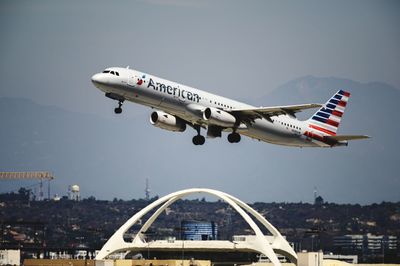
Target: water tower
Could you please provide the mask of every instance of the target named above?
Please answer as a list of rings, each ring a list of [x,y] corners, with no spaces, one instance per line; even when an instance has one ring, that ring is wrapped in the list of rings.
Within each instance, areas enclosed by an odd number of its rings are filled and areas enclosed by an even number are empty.
[[[73,185],[69,186],[69,196],[70,200],[79,201],[80,199],[80,189],[79,185]]]

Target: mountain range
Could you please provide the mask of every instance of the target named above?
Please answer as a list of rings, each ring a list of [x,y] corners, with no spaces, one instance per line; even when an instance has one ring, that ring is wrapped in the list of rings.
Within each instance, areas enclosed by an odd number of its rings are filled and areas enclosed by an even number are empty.
[[[192,146],[191,137],[196,133],[190,129],[183,133],[172,133],[152,127],[148,121],[148,115],[103,117],[98,115],[78,113],[53,106],[40,105],[29,100],[18,98],[0,98],[0,171],[19,171],[48,170],[53,172],[57,178],[52,183],[53,193],[65,194],[68,185],[76,183],[81,185],[83,195],[109,199],[115,197],[128,199],[143,197],[145,180],[149,178],[154,194],[163,195],[182,188],[201,186],[223,190],[247,201],[311,201],[314,186],[326,200],[337,202],[366,203],[386,201],[400,201],[400,177],[399,140],[397,136],[399,129],[397,104],[400,100],[400,90],[382,82],[361,83],[345,79],[306,76],[292,80],[264,96],[249,103],[264,106],[309,103],[323,103],[339,89],[350,91],[351,97],[339,130],[338,134],[365,134],[371,136],[369,140],[351,142],[349,146],[331,149],[304,149],[282,147],[247,139],[236,145],[229,144],[225,139],[207,140],[205,147]],[[20,185],[30,185],[24,181],[17,182],[2,181],[1,192],[14,189]],[[299,119],[307,119],[313,112],[307,112],[299,114]]]

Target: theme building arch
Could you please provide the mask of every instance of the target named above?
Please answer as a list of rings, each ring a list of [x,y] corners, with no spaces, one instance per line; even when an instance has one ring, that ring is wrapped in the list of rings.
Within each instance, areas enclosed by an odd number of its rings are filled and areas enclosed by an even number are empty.
[[[271,224],[259,213],[242,201],[230,195],[223,192],[211,189],[201,188],[193,188],[175,192],[165,196],[155,201],[144,208],[134,215],[113,234],[100,251],[96,257],[97,261],[103,259],[112,253],[126,251],[130,250],[144,243],[144,234],[152,224],[165,209],[179,199],[191,194],[200,193],[204,193],[216,196],[226,202],[241,215],[255,233],[257,239],[248,244],[254,251],[263,254],[269,258],[274,265],[281,265],[274,251],[287,256],[293,262],[297,262],[297,255],[289,244],[282,236],[276,228]],[[122,236],[141,218],[159,205],[161,205],[151,217],[145,222],[132,242],[126,242]],[[265,227],[272,235],[272,241],[267,239],[260,229],[248,213],[249,213]]]

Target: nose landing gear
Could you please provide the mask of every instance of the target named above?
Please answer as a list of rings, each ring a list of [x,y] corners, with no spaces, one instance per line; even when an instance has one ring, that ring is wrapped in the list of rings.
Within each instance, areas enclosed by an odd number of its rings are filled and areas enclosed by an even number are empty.
[[[119,101],[118,103],[118,107],[114,109],[115,114],[119,114],[122,113],[122,105],[123,101]]]
[[[105,96],[111,99],[119,101],[118,102],[118,107],[114,109],[114,111],[117,115],[118,114],[122,113],[122,103],[124,102],[125,98],[122,96],[114,93],[108,92],[107,93],[106,91]]]

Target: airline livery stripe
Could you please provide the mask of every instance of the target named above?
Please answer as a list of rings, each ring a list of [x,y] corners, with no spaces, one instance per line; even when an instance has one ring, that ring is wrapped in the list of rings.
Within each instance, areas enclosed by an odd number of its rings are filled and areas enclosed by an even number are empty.
[[[339,123],[333,120],[329,119],[322,118],[317,116],[313,116],[313,118],[311,119],[322,122],[335,127],[338,127]]]
[[[333,132],[336,132],[337,131],[337,127],[334,127],[328,124],[324,123],[322,123],[318,121],[313,120],[311,123],[325,129],[329,130]]]
[[[322,112],[317,112],[319,113],[315,114],[321,117],[328,118],[330,117],[330,114],[327,114]]]
[[[338,117],[342,117],[343,114],[344,113],[337,110],[333,110],[332,113],[332,115],[334,115]]]
[[[344,96],[340,99],[343,101],[348,102],[349,98],[345,96]]]
[[[330,119],[328,119],[327,118],[326,123],[333,126],[338,127],[339,123]]]
[[[347,107],[346,106],[347,103],[344,101],[339,101],[338,105],[343,107]]]
[[[323,108],[323,107],[319,110],[324,112],[327,113],[332,114],[333,112],[333,110],[328,108]]]
[[[332,98],[332,99],[329,100],[330,103],[334,104],[338,104],[339,102],[339,101]]]
[[[344,113],[345,107],[341,106],[338,105],[335,109],[335,110],[339,110],[340,112]]]
[[[334,99],[335,98],[339,100],[341,100],[342,96],[338,94],[334,95]]]
[[[327,119],[322,118],[317,116],[313,116],[312,119],[318,121],[323,122],[321,123],[326,123]]]
[[[325,133],[330,135],[334,135],[332,136],[336,135],[336,133],[331,131],[317,126],[312,124],[310,124],[309,127]]]
[[[331,104],[327,103],[329,104],[326,104],[326,107],[333,109],[337,108],[336,107],[336,105]]]
[[[346,92],[342,90],[341,89],[338,93],[341,95],[343,95],[347,97],[351,96],[350,95],[350,93],[348,92]]]
[[[332,115],[328,118],[330,118],[332,120],[337,122],[340,123],[341,119],[342,118]]]
[[[311,132],[306,131],[304,134],[305,135],[308,137],[322,141],[323,141],[323,137],[318,135]]]

